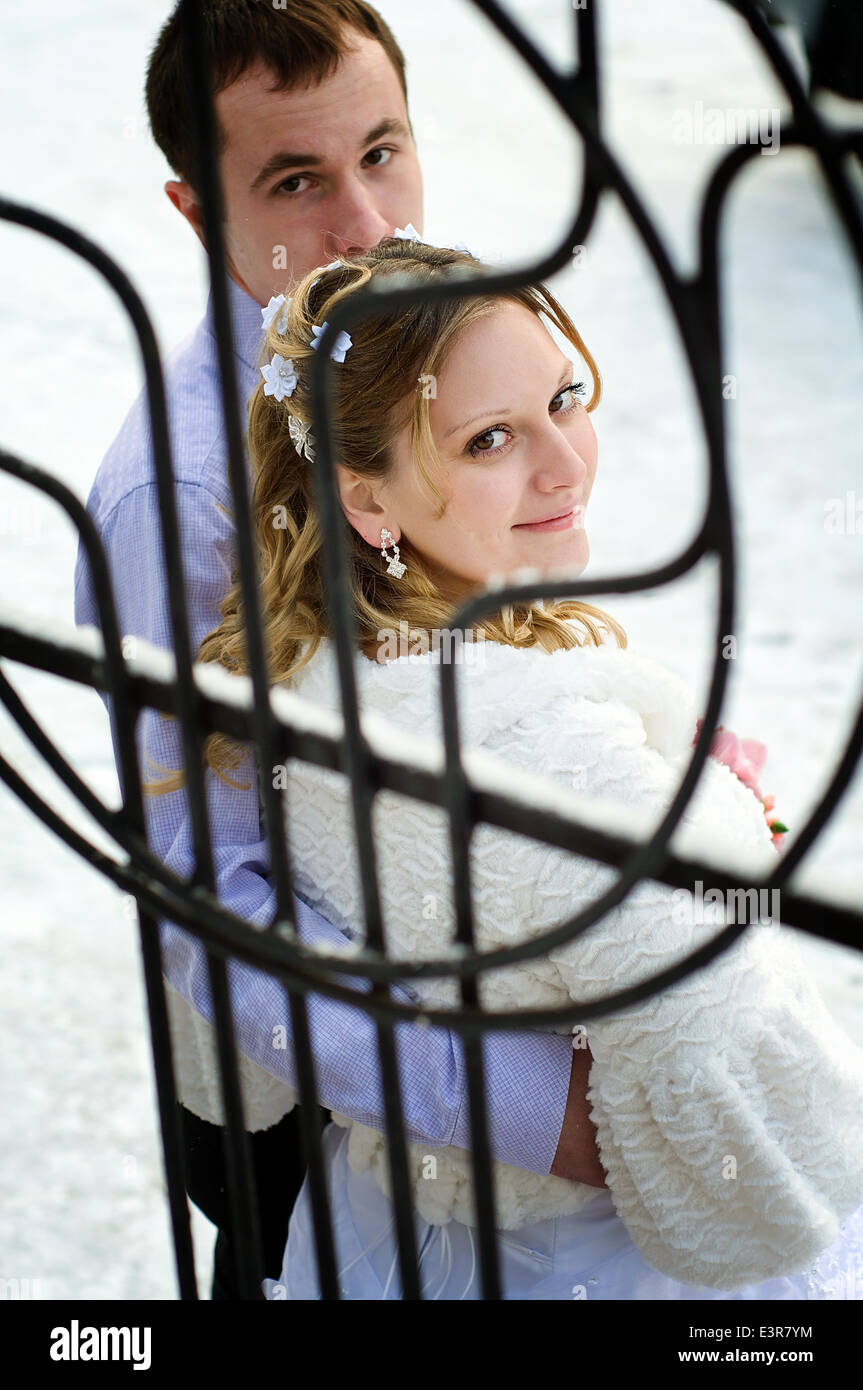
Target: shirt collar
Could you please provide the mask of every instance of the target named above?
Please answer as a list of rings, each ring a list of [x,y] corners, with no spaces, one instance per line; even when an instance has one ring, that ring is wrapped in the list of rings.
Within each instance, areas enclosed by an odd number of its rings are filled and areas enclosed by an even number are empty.
[[[230,277],[226,276],[234,343],[235,355],[253,371],[257,370],[263,330],[260,305]],[[207,302],[206,319],[207,331],[215,338],[214,305],[213,291],[211,286]]]

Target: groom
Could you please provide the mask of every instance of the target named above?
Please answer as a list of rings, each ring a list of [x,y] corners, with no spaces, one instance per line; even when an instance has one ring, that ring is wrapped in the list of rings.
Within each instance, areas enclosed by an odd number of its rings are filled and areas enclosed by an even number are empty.
[[[277,8],[255,0],[205,0],[223,185],[228,282],[241,413],[260,376],[261,307],[312,268],[343,254],[361,253],[409,222],[422,227],[422,179],[408,114],[403,54],[383,19],[364,0],[287,0]],[[204,320],[165,363],[168,413],[193,652],[219,621],[219,602],[230,586],[234,557],[226,457],[211,294]],[[497,1158],[535,1172],[605,1185],[585,1096],[591,1053],[552,1033],[495,1033],[484,1039],[492,1152]],[[172,647],[147,405],[142,391],[98,471],[88,502],[108,557],[122,633]],[[430,1146],[471,1145],[463,1057],[456,1035],[399,1025],[406,1136]],[[384,1128],[374,1026],[354,1009],[311,994],[308,1003],[320,1098],[333,1108]],[[257,925],[272,921],[276,898],[268,883],[269,849],[260,827],[255,778],[247,794],[217,783],[210,803],[218,898],[231,910]],[[176,9],[159,36],[148,67],[146,94],[152,132],[176,176],[164,185],[168,197],[202,241],[201,204],[192,180],[191,133],[183,123],[181,37]],[[249,1136],[260,1208],[265,1274],[279,1279],[289,1216],[305,1173],[297,1111]],[[238,1298],[220,1129],[181,1105],[189,1196],[218,1228],[212,1297]],[[189,876],[195,864],[184,791],[146,801],[150,847],[177,874]],[[140,752],[162,765],[181,766],[176,728],[145,709],[136,730]],[[191,981],[193,941],[176,933],[164,957],[174,985],[200,1004]],[[76,623],[98,624],[89,567],[79,546],[75,580]],[[344,935],[305,905],[295,902],[304,942],[343,946]],[[191,1046],[177,1056],[180,1085],[202,1065]]]

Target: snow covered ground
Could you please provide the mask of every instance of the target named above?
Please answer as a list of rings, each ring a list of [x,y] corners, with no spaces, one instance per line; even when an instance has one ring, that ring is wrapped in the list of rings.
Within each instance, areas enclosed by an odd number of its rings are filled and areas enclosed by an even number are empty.
[[[764,785],[792,832],[804,824],[843,748],[861,689],[863,537],[825,525],[832,498],[863,507],[863,344],[856,273],[811,157],[785,149],[754,160],[729,201],[723,235],[727,361],[737,392],[727,403],[740,581],[734,662],[723,723],[769,745]],[[173,1298],[176,1290],[163,1189],[137,937],[114,888],[67,850],[4,789],[0,789],[3,986],[0,1016],[3,1211],[0,1215],[0,1278],[39,1280],[44,1298]],[[150,308],[163,350],[185,336],[203,312],[207,282],[200,248],[161,190],[168,171],[149,137],[141,97],[147,54],[172,5],[162,0],[117,7],[102,0],[47,0],[4,17],[0,116],[3,194],[53,213],[97,240],[125,267]],[[426,237],[464,240],[493,259],[521,263],[552,242],[565,223],[577,185],[578,141],[481,17],[454,0],[380,0],[408,58],[413,114],[426,176]],[[603,370],[605,395],[595,421],[602,447],[589,520],[593,575],[649,569],[680,551],[696,530],[705,498],[706,460],[684,362],[654,273],[618,205],[606,198],[583,256],[553,281]],[[685,111],[786,107],[736,14],[716,0],[613,0],[600,6],[604,120],[614,150],[683,271],[694,265],[696,216],[707,178],[724,147],[675,141]],[[51,469],[83,497],[141,382],[131,333],[112,297],[82,263],[33,234],[0,224],[0,400],[3,446]],[[0,594],[35,625],[72,619],[73,530],[56,508],[0,477]],[[709,675],[715,576],[707,564],[685,581],[643,597],[598,599],[623,621],[633,647],[665,662],[703,689]],[[118,798],[106,716],[95,693],[8,666],[7,673],[66,754],[105,798]],[[859,773],[800,879],[810,890],[860,903],[863,782]],[[832,1011],[863,1044],[863,956],[803,938],[801,944]],[[567,0],[510,0],[510,5],[554,62],[572,58]],[[86,824],[1,714],[0,750],[76,824]],[[193,1210],[203,1293],[207,1292],[213,1228]]]

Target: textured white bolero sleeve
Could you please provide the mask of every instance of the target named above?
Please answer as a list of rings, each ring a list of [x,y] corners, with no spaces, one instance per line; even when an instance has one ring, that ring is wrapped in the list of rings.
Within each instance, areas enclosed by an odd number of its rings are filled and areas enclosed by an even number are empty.
[[[593,1058],[588,1096],[615,1207],[648,1264],[681,1282],[731,1289],[797,1271],[836,1239],[842,1221],[863,1202],[863,1053],[834,1023],[803,969],[789,929],[761,923],[709,965],[646,1003],[584,1025]],[[478,643],[455,673],[465,765],[498,772],[502,783],[591,821],[646,837],[661,821],[688,765],[697,714],[687,685],[658,663],[610,645],[549,652]],[[487,1008],[504,1009],[588,1002],[658,972],[719,932],[726,909],[706,907],[700,921],[692,894],[646,880],[575,941],[483,978],[480,994]],[[618,879],[615,868],[484,823],[475,829],[469,850],[477,942],[482,949],[536,938],[597,899]],[[416,958],[444,953],[455,932],[447,816],[438,808],[386,790],[375,798],[373,819],[385,933],[391,954]],[[298,892],[339,926],[364,921],[347,780],[337,773],[292,761],[288,781],[288,837]],[[762,805],[728,768],[709,758],[670,847],[732,869],[741,888],[759,881],[777,861]],[[356,656],[361,712],[386,719],[393,745],[409,748],[440,737],[439,652],[380,664]],[[494,1163],[499,1226],[506,1229],[583,1208],[600,1190]],[[436,1181],[428,1181],[428,1154],[409,1144],[417,1209],[429,1223],[475,1222],[470,1155],[454,1146],[435,1151]],[[290,687],[319,706],[339,709],[334,648],[327,640]],[[390,1191],[383,1135],[339,1116],[352,1129],[348,1159]],[[455,1005],[459,994],[453,981],[413,982],[427,1002]]]

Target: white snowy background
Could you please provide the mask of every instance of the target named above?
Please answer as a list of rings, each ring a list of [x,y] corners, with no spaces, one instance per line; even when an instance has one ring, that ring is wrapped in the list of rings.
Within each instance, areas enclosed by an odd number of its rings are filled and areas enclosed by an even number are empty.
[[[726,402],[739,567],[738,646],[723,723],[770,748],[763,785],[792,831],[804,825],[844,745],[862,685],[863,535],[826,529],[830,499],[863,503],[863,339],[856,272],[813,160],[799,150],[755,158],[727,205],[722,241],[728,372],[736,377],[736,398]],[[116,890],[52,836],[5,788],[0,786],[2,1005],[0,1278],[39,1280],[42,1298],[173,1299],[176,1288],[161,1165],[137,932]],[[149,137],[142,95],[147,56],[171,5],[165,0],[113,6],[105,0],[47,0],[3,13],[0,191],[66,220],[99,242],[125,267],[150,309],[163,351],[188,334],[204,311],[207,280],[201,248],[162,192],[169,170]],[[483,18],[455,0],[379,0],[407,55],[414,121],[426,178],[426,238],[465,241],[495,261],[523,263],[562,232],[578,185],[579,141]],[[606,393],[595,418],[601,453],[588,524],[594,576],[649,569],[680,551],[697,529],[706,495],[706,456],[684,360],[658,281],[618,204],[606,198],[579,264],[552,280],[600,365]],[[36,235],[0,223],[0,438],[4,447],[51,469],[85,500],[96,469],[141,385],[141,370],[131,332],[114,297],[82,262]],[[709,174],[727,147],[674,141],[675,113],[703,108],[786,109],[777,85],[737,15],[716,0],[605,0],[599,8],[605,132],[681,270],[694,266],[698,209]],[[75,535],[60,510],[4,477],[0,479],[0,598],[34,626],[71,622]],[[632,647],[667,663],[703,692],[710,672],[716,573],[711,562],[683,581],[646,596],[597,598],[624,622]],[[63,750],[104,798],[119,800],[107,719],[96,693],[6,664],[6,672]],[[858,775],[798,881],[825,895],[860,904],[863,781]],[[858,1042],[863,1043],[863,955],[800,937],[828,1005]],[[510,0],[510,6],[554,63],[574,58],[567,0]],[[0,749],[74,824],[90,827],[1,713]],[[208,1297],[213,1227],[193,1209],[202,1295]],[[833,116],[863,122],[863,109],[836,102]]]

